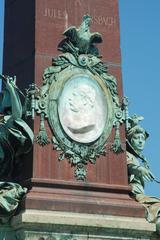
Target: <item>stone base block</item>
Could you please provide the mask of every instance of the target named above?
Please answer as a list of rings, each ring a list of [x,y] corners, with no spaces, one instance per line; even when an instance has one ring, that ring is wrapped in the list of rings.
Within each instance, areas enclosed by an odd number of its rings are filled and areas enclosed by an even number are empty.
[[[26,211],[14,217],[11,222],[9,226],[0,226],[0,239],[11,240],[111,240],[152,240],[156,240],[160,239],[160,236],[157,236],[155,229],[155,224],[148,223],[145,219],[141,218],[130,217],[126,217],[90,214],[76,213],[60,212],[48,211],[30,210],[26,210]]]

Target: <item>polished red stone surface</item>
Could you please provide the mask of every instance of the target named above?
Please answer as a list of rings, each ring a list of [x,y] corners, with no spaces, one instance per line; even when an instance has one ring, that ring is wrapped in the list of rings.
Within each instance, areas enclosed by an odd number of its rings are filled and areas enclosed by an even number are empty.
[[[121,63],[120,42],[119,23],[118,4],[117,0],[36,0],[18,1],[6,0],[5,19],[4,68],[4,74],[17,75],[18,85],[23,89],[27,87],[29,83],[34,82],[39,86],[42,84],[42,74],[44,69],[51,64],[52,57],[58,55],[57,46],[62,38],[62,34],[65,29],[72,25],[78,26],[81,22],[83,15],[88,14],[92,15],[92,22],[91,31],[97,31],[101,33],[103,37],[103,43],[99,45],[100,52],[103,57],[103,60],[109,64],[109,73],[114,75],[117,79],[119,96],[122,97]],[[126,153],[115,154],[109,150],[111,146],[114,134],[112,133],[108,141],[107,152],[106,156],[100,157],[95,164],[88,164],[87,169],[87,179],[85,183],[77,182],[74,177],[74,172],[67,160],[60,162],[57,159],[57,152],[53,148],[51,144],[46,147],[41,147],[35,143],[33,149],[33,156],[24,157],[24,168],[21,180],[27,185],[34,186],[28,195],[25,204],[26,207],[35,208],[84,212],[91,212],[124,215],[143,215],[143,209],[129,197],[129,188],[127,182]],[[39,127],[39,118],[36,117],[34,123],[34,133],[37,134]],[[121,128],[121,137],[123,145],[125,146],[125,140],[124,125]],[[49,126],[46,121],[47,133],[52,136]]]
[[[104,60],[118,65],[110,67],[110,73],[115,75],[117,78],[119,94],[122,95],[121,78],[121,70],[120,66],[121,60],[119,38],[119,22],[117,1],[110,0],[106,2],[105,0],[85,0],[81,1],[69,0],[58,0],[50,1],[52,0],[45,1],[41,0],[36,2],[35,45],[36,56],[35,63],[35,81],[39,86],[41,83],[42,75],[44,68],[51,64],[52,57],[58,55],[57,46],[59,42],[62,38],[62,34],[66,28],[72,25],[80,25],[83,15],[89,13],[93,18],[91,27],[91,31],[99,31],[103,36],[103,43],[99,45],[100,51]],[[96,165],[88,164],[88,176],[87,181],[90,182],[117,184],[127,184],[127,179],[125,157],[125,153],[116,155],[109,151],[108,151],[107,155],[98,159]],[[34,155],[39,157],[35,159],[34,172],[34,177],[69,180],[74,181],[74,173],[67,161],[59,162],[56,160],[57,156],[57,152],[53,152],[51,145],[42,149],[42,148],[36,145],[34,147]],[[123,128],[121,131],[123,144],[125,142]],[[36,119],[35,126],[35,132],[38,132],[38,124]],[[110,139],[111,143],[113,142],[112,136]]]

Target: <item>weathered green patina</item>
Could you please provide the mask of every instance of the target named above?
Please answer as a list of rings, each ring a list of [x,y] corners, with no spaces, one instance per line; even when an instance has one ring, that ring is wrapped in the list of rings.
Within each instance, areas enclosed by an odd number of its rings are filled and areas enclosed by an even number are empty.
[[[22,107],[19,96],[17,90],[16,81],[15,83],[15,78],[6,77],[2,76],[3,80],[5,80],[6,88],[3,93],[0,106],[1,110],[0,131],[0,162],[1,166],[0,171],[0,218],[2,222],[9,220],[11,216],[13,216],[18,206],[20,201],[28,190],[26,188],[22,188],[19,184],[10,182],[17,177],[14,175],[16,174],[21,161],[20,157],[24,154],[31,150],[33,139],[33,135],[32,131],[26,123],[22,119]]]
[[[151,181],[155,180],[155,178],[151,171],[150,171],[148,163],[146,159],[141,153],[144,148],[145,142],[149,135],[139,124],[139,121],[143,119],[143,117],[135,115],[134,115],[128,119],[128,123],[129,123],[127,131],[127,162],[129,178],[129,183],[132,188],[132,196],[145,207],[146,211],[146,217],[149,222],[155,222],[156,224],[157,231],[160,235],[160,198],[146,196],[144,190],[145,185],[145,181]],[[139,160],[143,161],[142,162],[141,164]]]
[[[89,15],[85,15],[81,24],[79,27],[80,28],[77,28],[74,26],[69,27],[69,28],[63,33],[66,38],[59,44],[58,49],[63,52],[69,52],[73,54],[74,55],[78,56],[82,54],[89,54],[93,55],[98,56],[99,54],[97,47],[94,45],[102,42],[102,38],[101,34],[97,32],[93,33],[91,33],[89,29],[91,21],[91,17]],[[83,65],[83,61],[82,59],[82,63]]]
[[[72,166],[75,166],[75,175],[78,180],[85,180],[86,176],[86,170],[85,166],[88,162],[95,163],[97,157],[105,154],[105,145],[113,127],[115,127],[115,139],[111,149],[116,153],[123,151],[120,138],[119,129],[120,125],[124,120],[124,112],[119,100],[116,78],[108,73],[107,67],[104,64],[99,57],[99,53],[96,44],[102,42],[101,34],[97,33],[91,33],[89,29],[91,17],[87,15],[83,17],[83,21],[79,28],[73,26],[67,29],[64,33],[65,39],[59,44],[58,49],[64,53],[53,59],[52,66],[45,69],[43,76],[43,85],[36,96],[36,111],[41,116],[40,126],[40,130],[36,138],[37,142],[38,143],[43,146],[49,143],[49,140],[45,130],[44,118],[48,118],[48,120],[54,135],[52,141],[56,150],[60,151],[59,160],[68,159]],[[80,124],[77,127],[76,121],[81,123],[87,120],[88,114],[92,111],[96,105],[96,101],[94,95],[99,91],[99,102],[104,103],[105,104],[99,104],[99,110],[105,105],[104,111],[100,110],[103,112],[107,111],[106,115],[102,116],[102,123],[97,125],[97,133],[99,130],[99,135],[94,132],[95,123],[92,119],[98,117],[98,112],[90,118],[90,123]],[[68,92],[68,98],[65,99],[68,103],[72,116],[70,122],[67,118],[67,109],[65,106],[66,112],[61,118],[61,102],[65,91]],[[75,87],[73,87],[73,93],[67,89],[71,89],[72,82],[75,82]],[[87,116],[86,110],[88,106],[91,106],[88,112]],[[68,120],[68,128],[64,126]],[[78,113],[83,106],[81,115]],[[78,99],[76,104],[74,99]],[[81,105],[77,103],[83,102]],[[84,114],[83,121],[82,119],[83,113]],[[104,125],[102,128],[103,122],[104,119]],[[99,118],[101,118],[101,112]],[[93,137],[91,134],[93,131]]]

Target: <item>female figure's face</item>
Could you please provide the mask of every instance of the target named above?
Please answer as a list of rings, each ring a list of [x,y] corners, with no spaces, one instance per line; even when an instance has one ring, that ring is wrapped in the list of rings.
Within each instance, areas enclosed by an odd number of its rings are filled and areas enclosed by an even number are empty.
[[[135,133],[131,139],[131,144],[135,150],[135,151],[140,152],[144,149],[145,142],[146,138],[145,140],[145,135],[142,133]]]

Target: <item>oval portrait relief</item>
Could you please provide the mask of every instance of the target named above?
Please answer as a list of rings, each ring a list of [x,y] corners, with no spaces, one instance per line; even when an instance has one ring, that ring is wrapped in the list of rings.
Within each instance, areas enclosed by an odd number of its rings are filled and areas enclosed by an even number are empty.
[[[69,80],[65,84],[60,96],[58,104],[58,112],[61,125],[66,134],[72,139],[78,142],[83,143],[90,143],[98,139],[101,135],[104,129],[106,123],[108,108],[107,110],[106,98],[102,89],[98,83],[94,79],[89,76],[85,75],[78,75],[73,77]]]

